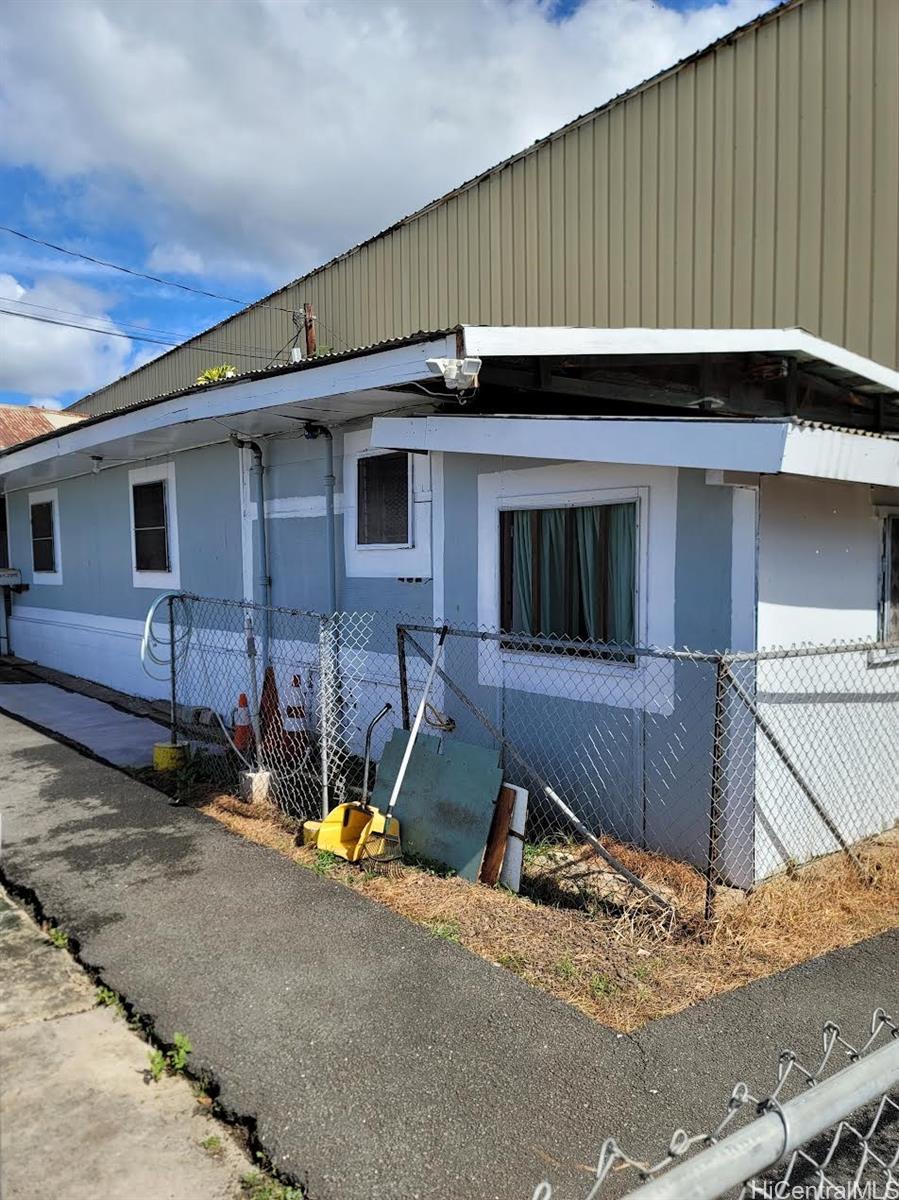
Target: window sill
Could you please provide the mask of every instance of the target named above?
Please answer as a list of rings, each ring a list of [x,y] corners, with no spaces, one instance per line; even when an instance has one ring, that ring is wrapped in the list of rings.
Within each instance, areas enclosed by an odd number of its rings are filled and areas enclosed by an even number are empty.
[[[50,572],[32,571],[32,584],[36,586],[43,585],[62,585],[63,581],[62,572],[58,571]]]
[[[180,590],[180,572],[166,572],[141,571],[133,570],[133,584],[135,588],[158,590]]]
[[[525,667],[544,672],[561,671],[572,674],[632,677],[640,665],[635,658],[615,658],[592,652],[564,654],[530,649],[515,649],[502,642],[498,645],[502,663],[510,667]]]

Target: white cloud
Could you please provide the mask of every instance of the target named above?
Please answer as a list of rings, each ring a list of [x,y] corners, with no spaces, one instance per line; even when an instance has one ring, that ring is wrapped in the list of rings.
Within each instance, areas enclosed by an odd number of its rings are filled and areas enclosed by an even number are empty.
[[[148,234],[156,267],[233,276],[244,270],[262,270],[274,281],[286,280],[382,227],[563,123],[694,50],[771,5],[771,0],[727,0],[680,14],[651,0],[587,0],[564,22],[552,22],[547,0],[457,0],[435,4],[413,0],[217,0],[161,4],[153,0],[47,0],[7,7],[0,39],[0,160],[33,166],[57,181],[81,180],[90,190],[89,216],[96,222],[127,221]]]
[[[40,398],[31,398],[31,405],[34,407],[54,411],[60,410],[64,407],[64,403],[58,399],[46,397]]]
[[[129,339],[86,332],[60,325],[0,313],[0,391],[23,392],[44,407],[62,407],[53,394],[70,391],[87,392],[101,386],[122,374],[127,368],[132,343]],[[91,320],[92,325],[102,328],[112,327],[112,322],[104,313],[104,297],[95,291],[66,279],[45,277],[32,288],[25,287],[12,275],[0,273],[0,304],[4,309],[78,323],[80,314],[103,317],[101,321]],[[59,315],[57,310],[65,310],[70,315]]]

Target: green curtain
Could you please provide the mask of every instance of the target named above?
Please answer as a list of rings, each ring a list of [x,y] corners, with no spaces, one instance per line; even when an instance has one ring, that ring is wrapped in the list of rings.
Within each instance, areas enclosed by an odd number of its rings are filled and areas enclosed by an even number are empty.
[[[532,590],[533,572],[533,550],[531,530],[531,514],[527,511],[515,511],[511,513],[513,557],[512,572],[512,629],[517,632],[535,632],[532,628],[533,616]]]
[[[623,645],[633,645],[635,641],[634,606],[635,602],[636,540],[636,505],[632,503],[610,505],[607,510],[608,522],[608,587],[609,609],[607,625],[607,640]]]
[[[573,633],[583,629],[584,635],[590,640],[603,641],[605,609],[600,557],[601,553],[601,509],[597,507],[580,507],[573,510],[575,525],[575,541],[579,591],[579,620],[576,624]]]
[[[565,601],[566,586],[565,569],[565,509],[545,509],[540,512],[541,561],[540,566],[540,603],[539,628],[531,632],[549,635],[564,635],[568,632],[569,624]]]

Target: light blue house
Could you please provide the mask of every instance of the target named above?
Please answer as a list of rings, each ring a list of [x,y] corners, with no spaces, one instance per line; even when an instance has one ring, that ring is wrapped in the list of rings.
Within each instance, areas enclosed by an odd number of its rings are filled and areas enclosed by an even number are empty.
[[[857,642],[862,648],[827,657],[829,677],[805,659],[738,659],[732,669],[763,717],[759,727],[729,692],[726,743],[716,759],[721,875],[744,885],[791,859],[834,848],[833,833],[813,805],[823,805],[847,841],[883,828],[897,816],[895,670],[890,656],[867,645],[896,636],[899,597],[899,438],[859,426],[854,396],[892,405],[899,393],[899,373],[798,330],[619,330],[467,326],[199,386],[92,418],[0,453],[10,565],[2,631],[5,651],[137,695],[166,696],[166,685],[141,671],[139,646],[149,604],[168,590],[317,612],[376,614],[366,652],[373,697],[395,696],[395,623],[506,631],[518,636],[449,639],[445,671],[546,774],[564,778],[597,828],[701,862],[707,839],[715,666],[674,656],[596,650],[596,644],[752,653],[761,647]],[[779,382],[791,364],[826,383],[826,420],[795,419]],[[608,380],[631,378],[639,360],[652,384],[651,405],[622,403]],[[469,711],[444,687],[438,697],[465,737],[487,736]],[[595,644],[576,653],[547,654],[540,633]],[[714,366],[714,390],[684,392],[684,373],[705,381]],[[799,780],[786,769],[775,745],[788,746]],[[234,697],[215,700],[224,714]]]

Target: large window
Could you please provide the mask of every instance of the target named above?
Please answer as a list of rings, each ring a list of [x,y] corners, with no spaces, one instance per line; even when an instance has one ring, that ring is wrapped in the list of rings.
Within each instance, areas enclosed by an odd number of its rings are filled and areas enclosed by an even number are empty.
[[[357,462],[357,546],[410,546],[410,457],[407,453],[391,453],[361,456]]]
[[[500,515],[501,619],[504,632],[570,638],[629,646],[635,643],[637,504],[629,503],[503,511]],[[507,646],[538,650],[539,644],[522,645],[510,639]]]
[[[881,621],[881,636],[885,641],[899,642],[899,514],[886,517],[884,521],[884,572]]]
[[[170,568],[167,521],[166,485],[164,479],[151,482],[133,485],[134,539],[134,552],[135,570],[141,572],[168,572]]]

